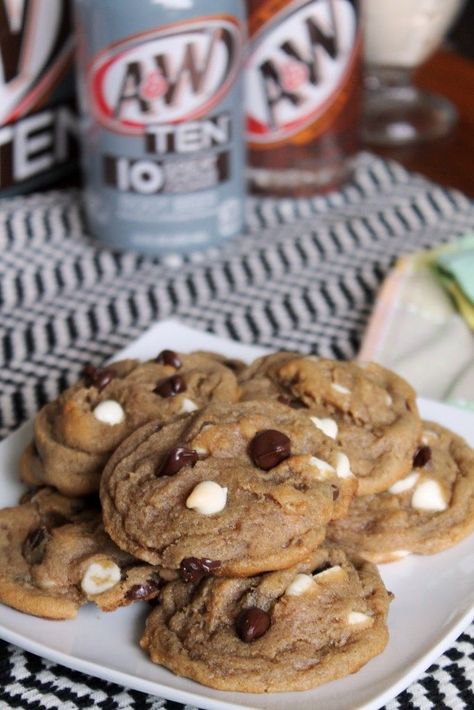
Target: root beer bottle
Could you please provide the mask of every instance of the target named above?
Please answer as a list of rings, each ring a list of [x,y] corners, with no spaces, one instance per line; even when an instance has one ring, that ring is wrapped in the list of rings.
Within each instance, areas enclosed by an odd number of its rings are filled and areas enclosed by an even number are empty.
[[[337,188],[350,175],[352,159],[357,149],[361,92],[361,45],[357,0],[247,0],[250,48],[245,70],[246,116],[250,189],[255,193],[302,196]]]

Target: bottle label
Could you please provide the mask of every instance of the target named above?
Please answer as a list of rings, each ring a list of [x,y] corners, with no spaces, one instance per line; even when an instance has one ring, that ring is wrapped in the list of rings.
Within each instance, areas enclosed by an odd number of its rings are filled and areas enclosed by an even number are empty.
[[[0,173],[0,190],[6,189],[11,190],[25,181],[41,177],[61,165],[67,165],[76,152],[75,140],[77,129],[73,106],[74,86],[64,78],[73,61],[73,38],[71,34],[68,3],[57,0],[0,0],[0,158],[2,169]]]
[[[89,88],[93,111],[98,122],[110,133],[131,139],[134,145],[133,156],[126,149],[102,154],[102,174],[106,185],[119,191],[146,195],[187,193],[212,188],[229,180],[231,159],[230,150],[233,138],[232,116],[229,110],[219,110],[219,105],[235,81],[239,70],[242,44],[241,27],[234,18],[215,17],[184,21],[128,37],[104,49],[92,63]]]
[[[351,72],[357,55],[357,14],[354,4],[349,0],[294,0],[251,38],[251,52],[246,66],[245,81],[247,116],[247,139],[253,147],[268,147],[298,133],[308,126],[318,121],[332,105]]]
[[[168,126],[174,149],[180,152],[193,151],[192,139],[173,134],[172,126],[199,119],[212,111],[233,84],[239,69],[242,42],[240,26],[232,17],[212,17],[173,24],[126,38],[106,48],[93,61],[91,72],[91,93],[95,117],[102,125],[113,132],[132,135],[143,135],[150,126]],[[213,131],[213,125],[203,126],[201,135],[195,137],[196,143],[205,143]],[[163,143],[168,140],[167,131],[161,127],[157,134],[157,141]]]

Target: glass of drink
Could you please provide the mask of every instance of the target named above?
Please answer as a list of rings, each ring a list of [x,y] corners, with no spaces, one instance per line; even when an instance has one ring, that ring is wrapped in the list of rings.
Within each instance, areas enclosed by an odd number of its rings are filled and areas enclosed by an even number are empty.
[[[413,71],[424,62],[439,45],[464,4],[464,0],[362,0],[362,21],[364,44],[365,94],[363,128],[363,139],[369,143],[384,145],[403,145],[441,137],[447,134],[453,127],[457,115],[454,106],[445,98],[424,92],[416,88],[412,82]]]

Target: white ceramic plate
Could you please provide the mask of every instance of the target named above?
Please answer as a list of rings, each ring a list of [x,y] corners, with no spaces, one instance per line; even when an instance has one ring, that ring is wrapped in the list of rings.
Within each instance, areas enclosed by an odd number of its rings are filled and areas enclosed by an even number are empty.
[[[189,680],[177,677],[163,668],[152,664],[138,646],[147,609],[146,605],[137,605],[109,614],[100,613],[94,605],[84,607],[75,621],[56,622],[37,619],[0,605],[0,637],[34,653],[74,669],[142,691],[207,709],[261,708],[271,710],[312,710],[316,707],[326,710],[344,710],[354,708],[375,710],[408,686],[448,647],[474,617],[474,552],[471,537],[450,550],[428,557],[409,557],[399,562],[380,567],[386,586],[396,595],[389,614],[390,641],[385,651],[354,675],[307,692],[261,695],[214,691]],[[214,350],[230,356],[249,360],[265,351],[195,331],[171,320],[156,325],[117,356],[150,358],[164,348],[186,351],[197,349]],[[16,477],[17,458],[31,435],[31,424],[26,424],[0,445],[0,507],[16,504],[22,488]],[[422,416],[448,426],[474,444],[474,415],[439,403],[421,400],[420,405]]]

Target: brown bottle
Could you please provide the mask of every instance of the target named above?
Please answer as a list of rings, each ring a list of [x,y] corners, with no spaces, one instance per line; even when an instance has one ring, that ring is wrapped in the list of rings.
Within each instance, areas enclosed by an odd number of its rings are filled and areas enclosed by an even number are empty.
[[[254,193],[302,196],[330,190],[339,187],[350,175],[352,159],[357,150],[361,101],[361,41],[357,0],[247,0],[250,49],[245,71],[248,157],[250,188]]]

